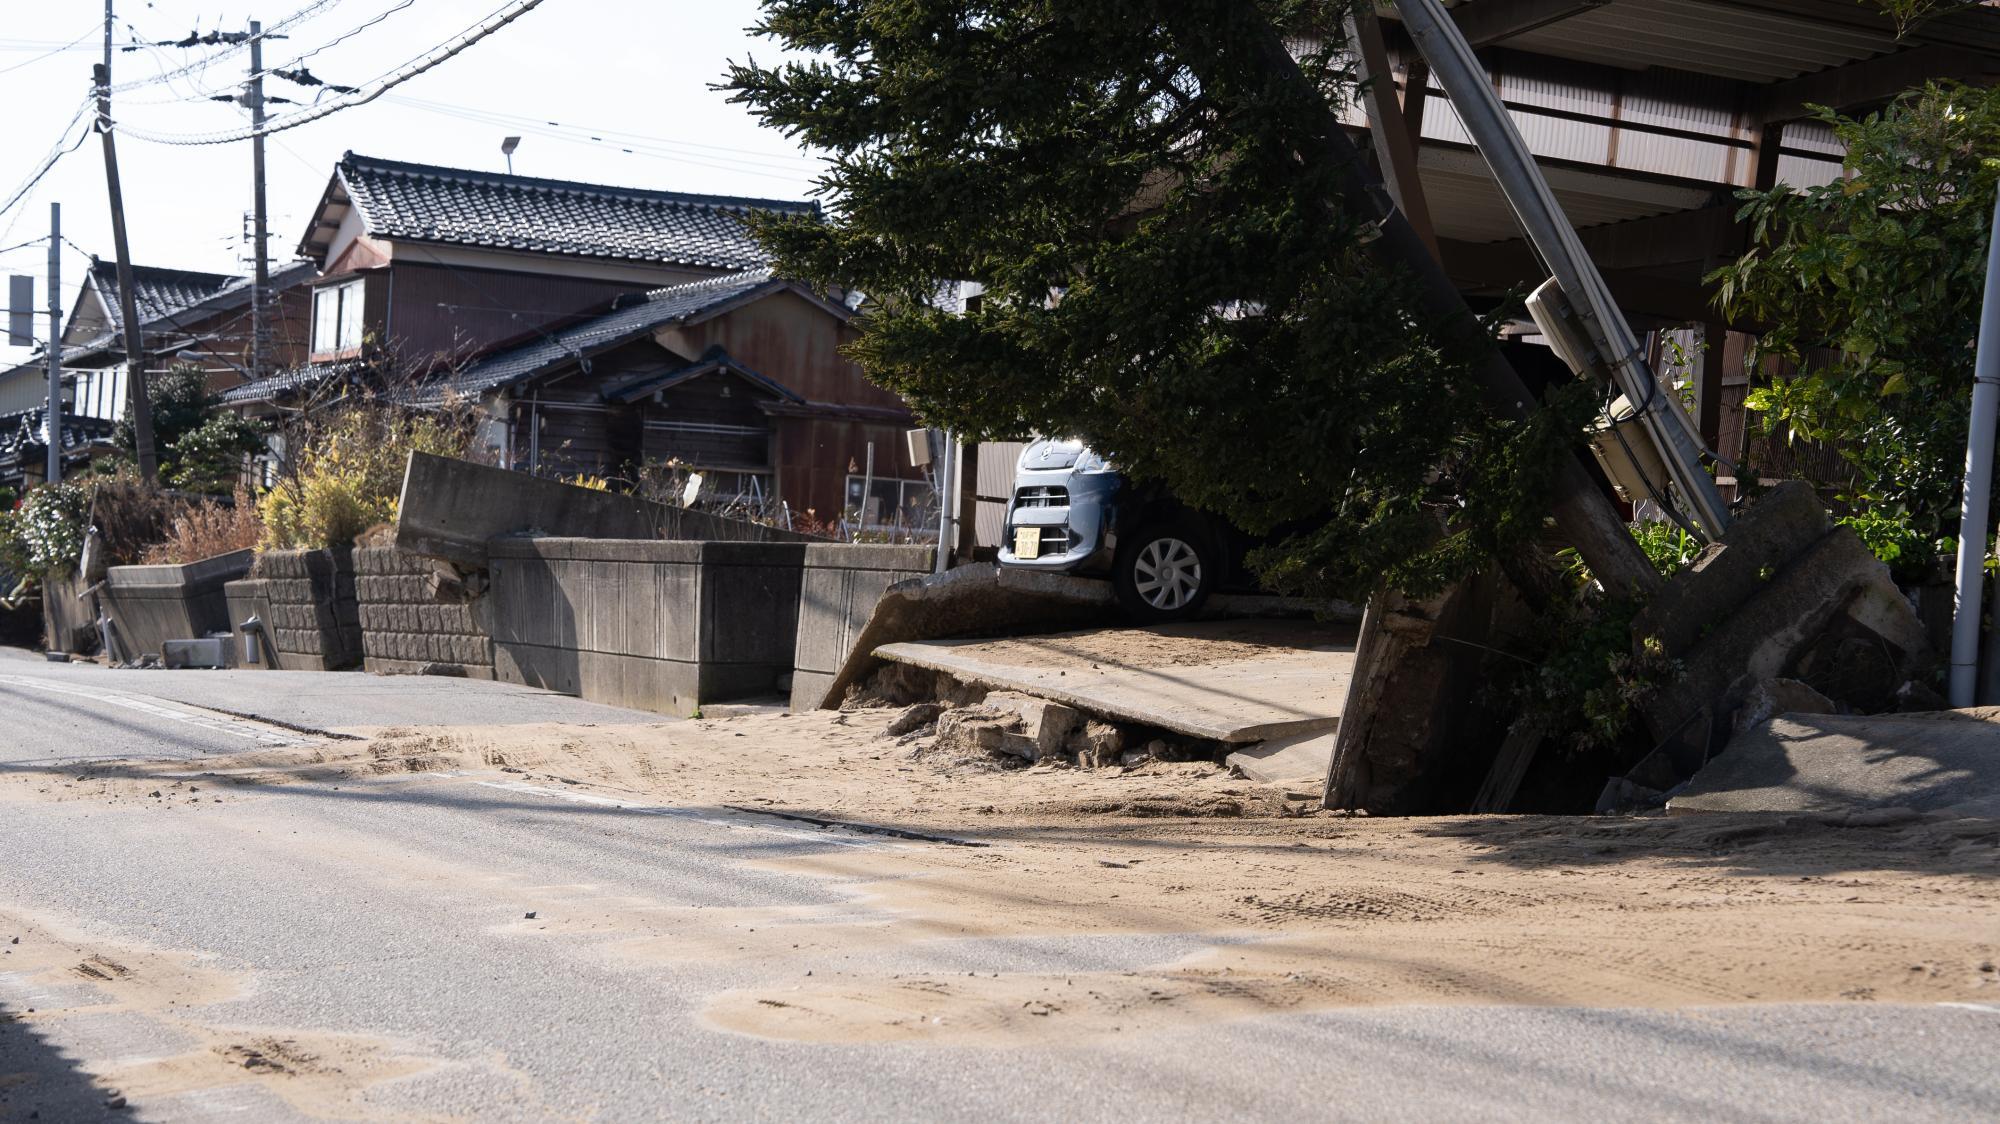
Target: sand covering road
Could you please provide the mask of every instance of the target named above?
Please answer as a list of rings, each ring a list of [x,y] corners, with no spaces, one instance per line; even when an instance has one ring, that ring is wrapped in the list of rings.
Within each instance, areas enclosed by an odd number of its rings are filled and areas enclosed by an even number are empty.
[[[1808,817],[1576,818],[1496,817],[1376,820],[1310,812],[1312,794],[1248,784],[1209,764],[1150,764],[1134,770],[941,771],[910,760],[911,745],[881,735],[894,712],[874,710],[607,728],[541,727],[382,732],[376,739],[203,760],[200,783],[236,802],[264,783],[345,783],[382,774],[497,771],[527,783],[677,805],[758,807],[976,839],[983,849],[912,843],[831,853],[780,865],[826,877],[849,898],[836,908],[788,911],[692,909],[587,894],[542,909],[539,925],[600,934],[615,957],[635,963],[738,957],[777,965],[778,982],[714,996],[705,1016],[720,1028],[797,1040],[1007,1041],[1122,1033],[1180,1022],[1357,1005],[1424,1003],[1506,1003],[1650,1006],[1837,1000],[2000,1003],[2000,822],[1962,818],[1843,828]],[[1184,933],[1199,951],[1136,970],[1046,976],[1001,970],[891,977],[843,972],[840,959],[858,949],[948,938]],[[183,805],[150,795],[185,761],[13,777],[4,796],[140,803],[168,814]]]

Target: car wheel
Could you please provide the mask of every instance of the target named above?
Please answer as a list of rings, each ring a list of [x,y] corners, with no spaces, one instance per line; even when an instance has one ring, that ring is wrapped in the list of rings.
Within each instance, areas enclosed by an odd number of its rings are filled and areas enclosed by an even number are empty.
[[[1121,546],[1114,571],[1114,587],[1125,614],[1137,620],[1155,622],[1183,619],[1198,611],[1219,578],[1219,560],[1207,537],[1184,523],[1170,523],[1144,528]]]

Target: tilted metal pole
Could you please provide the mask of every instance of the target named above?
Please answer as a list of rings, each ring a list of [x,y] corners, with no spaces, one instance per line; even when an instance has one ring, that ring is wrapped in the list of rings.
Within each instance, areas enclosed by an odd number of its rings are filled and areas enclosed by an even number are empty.
[[[1975,705],[1982,610],[1983,579],[1995,453],[1996,421],[2000,421],[2000,194],[1996,194],[1994,225],[1989,232],[1989,249],[1977,344],[1957,552],[1956,601],[1951,642],[1948,699],[1954,709]]]
[[[1556,279],[1622,393],[1640,414],[1639,418],[1699,525],[1712,537],[1719,537],[1728,525],[1727,507],[1702,464],[1700,444],[1667,412],[1661,390],[1638,341],[1554,197],[1526,145],[1468,43],[1437,0],[1395,0],[1398,13],[1490,170],[1535,252]]]

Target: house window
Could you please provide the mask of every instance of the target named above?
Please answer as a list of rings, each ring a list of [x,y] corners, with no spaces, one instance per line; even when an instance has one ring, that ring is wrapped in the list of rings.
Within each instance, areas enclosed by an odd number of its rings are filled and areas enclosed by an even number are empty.
[[[846,497],[845,508],[849,518],[860,516],[859,525],[869,531],[903,531],[917,534],[936,533],[936,507],[932,485],[926,480],[866,479],[861,475],[849,475],[846,479]],[[863,497],[864,485],[868,488],[866,503]]]
[[[312,350],[314,354],[331,353],[358,349],[362,342],[363,280],[357,279],[340,284],[322,287],[314,292]]]

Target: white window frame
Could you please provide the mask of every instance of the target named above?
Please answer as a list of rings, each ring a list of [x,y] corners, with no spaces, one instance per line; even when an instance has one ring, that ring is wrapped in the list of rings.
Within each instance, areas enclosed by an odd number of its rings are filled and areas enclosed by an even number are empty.
[[[358,350],[362,345],[363,323],[364,281],[360,277],[336,284],[321,286],[313,291],[311,354],[322,355]]]

